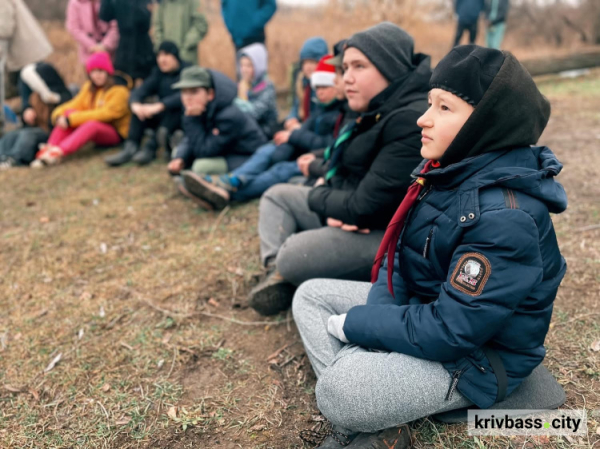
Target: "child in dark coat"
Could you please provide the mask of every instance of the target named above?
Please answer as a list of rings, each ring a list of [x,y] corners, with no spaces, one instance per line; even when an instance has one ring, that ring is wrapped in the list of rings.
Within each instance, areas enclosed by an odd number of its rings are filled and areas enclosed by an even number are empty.
[[[266,143],[266,138],[256,121],[240,110],[234,103],[237,91],[236,84],[220,72],[193,66],[184,70],[181,75],[181,80],[172,88],[180,90],[185,113],[183,123],[184,139],[176,149],[173,160],[169,164],[169,173],[178,175],[188,168],[197,173],[221,174],[226,173],[242,165],[258,147]],[[180,185],[182,193],[186,193],[184,187]]]
[[[550,214],[563,212],[568,204],[564,188],[554,179],[563,167],[547,147],[534,147],[550,117],[550,105],[523,66],[509,53],[472,46],[454,48],[437,66],[430,81],[429,110],[417,121],[422,130],[422,163],[413,173],[414,181],[386,230],[372,270],[372,284],[329,280],[313,280],[302,285],[294,297],[293,314],[317,377],[316,396],[320,410],[334,425],[332,435],[319,447],[330,449],[343,447],[337,442],[355,442],[350,447],[373,447],[385,440],[396,449],[410,447],[409,427],[399,425],[439,412],[472,406],[487,408],[511,394],[542,361],[545,355],[544,340],[551,321],[553,302],[567,267],[559,249]]]
[[[341,111],[345,105],[343,87],[340,82],[336,82],[335,68],[325,62],[332,57],[328,55],[322,58],[311,78],[311,85],[317,94],[319,108],[300,128],[293,131],[281,131],[276,134],[274,143],[269,143],[259,148],[245,164],[227,175],[216,176],[188,174],[184,178],[190,191],[218,209],[222,209],[231,201],[246,201],[259,197],[270,187],[278,183],[286,182],[291,178],[302,174],[295,160],[299,156],[307,152],[324,148],[331,144],[341,125]]]
[[[181,129],[181,122],[183,109],[180,92],[172,87],[179,80],[181,71],[190,65],[180,59],[178,47],[172,42],[166,41],[160,45],[157,57],[157,66],[153,69],[151,74],[140,87],[132,91],[130,98],[130,106],[133,113],[128,137],[121,152],[106,158],[105,162],[110,166],[119,166],[132,160],[139,165],[146,165],[155,159],[158,148],[162,147],[170,158],[169,138],[176,130]],[[148,137],[142,149],[138,149],[144,135]]]

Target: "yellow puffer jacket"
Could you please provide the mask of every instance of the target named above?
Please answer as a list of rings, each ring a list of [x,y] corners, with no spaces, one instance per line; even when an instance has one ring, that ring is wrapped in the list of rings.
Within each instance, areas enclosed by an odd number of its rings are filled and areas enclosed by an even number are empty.
[[[72,100],[65,103],[56,108],[52,115],[52,121],[53,123],[68,110],[74,110],[68,115],[69,123],[72,127],[77,127],[86,122],[94,120],[110,124],[115,127],[120,136],[125,139],[128,135],[131,117],[128,103],[130,92],[125,86],[115,85],[106,90],[102,89],[97,90],[95,94],[92,91],[92,84],[89,80],[83,86],[80,91]]]

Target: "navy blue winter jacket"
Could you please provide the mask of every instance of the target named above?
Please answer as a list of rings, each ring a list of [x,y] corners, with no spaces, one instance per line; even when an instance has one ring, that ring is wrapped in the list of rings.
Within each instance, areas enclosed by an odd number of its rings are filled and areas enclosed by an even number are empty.
[[[181,144],[177,147],[175,158],[182,158],[186,168],[191,166],[195,159],[201,158],[224,157],[228,163],[228,169],[231,170],[242,164],[255,150],[267,142],[265,135],[255,120],[247,114],[243,112],[234,104],[234,100],[237,96],[237,85],[222,73],[209,69],[212,79],[215,95],[214,100],[209,103],[205,112],[200,116],[186,116],[183,120],[183,126],[185,137]]]
[[[564,188],[553,179],[563,167],[547,147],[527,147],[482,154],[422,175],[429,185],[411,211],[399,240],[394,263],[393,286],[395,298],[388,292],[386,260],[368,297],[367,305],[352,308],[345,319],[344,331],[349,341],[369,348],[384,349],[442,363],[457,382],[457,389],[480,408],[487,408],[495,402],[497,394],[497,380],[489,362],[481,348],[485,345],[495,350],[504,364],[508,379],[507,395],[511,393],[542,361],[545,355],[544,340],[549,328],[555,295],[567,268],[559,250],[550,214],[563,212],[568,204]],[[413,172],[415,177],[423,167],[423,163]]]

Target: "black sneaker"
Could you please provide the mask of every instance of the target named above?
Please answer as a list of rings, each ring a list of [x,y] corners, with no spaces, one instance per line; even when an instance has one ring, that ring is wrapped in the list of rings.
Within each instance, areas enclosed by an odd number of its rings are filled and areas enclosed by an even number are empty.
[[[225,208],[229,204],[230,198],[229,192],[222,188],[208,181],[202,176],[188,170],[181,172],[185,187],[192,193],[198,197],[212,204],[216,210],[220,210]]]
[[[282,311],[287,310],[291,305],[296,287],[284,279],[276,269],[261,282],[251,291],[248,302],[251,307],[260,314],[264,316],[269,316],[277,314]]]
[[[353,440],[351,444],[347,446],[350,449],[408,449],[412,447],[412,441],[409,428],[406,424],[402,426],[383,430],[375,433],[361,433]]]

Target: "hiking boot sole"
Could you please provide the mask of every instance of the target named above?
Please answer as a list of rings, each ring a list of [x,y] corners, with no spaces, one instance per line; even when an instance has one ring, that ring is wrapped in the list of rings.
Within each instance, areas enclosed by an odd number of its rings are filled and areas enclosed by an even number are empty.
[[[225,208],[229,203],[229,194],[223,189],[210,183],[197,174],[190,171],[186,171],[181,174],[186,188],[193,194],[211,203],[214,207],[216,209],[220,210]]]
[[[249,305],[257,312],[261,315],[266,316],[276,315],[282,311],[289,309],[292,303],[295,287],[291,284],[287,282],[279,282],[275,283],[257,286],[250,294]]]
[[[179,192],[191,200],[197,205],[205,210],[210,211],[214,210],[214,207],[209,203],[197,197],[189,191],[186,188],[182,183],[178,183],[177,188]]]

